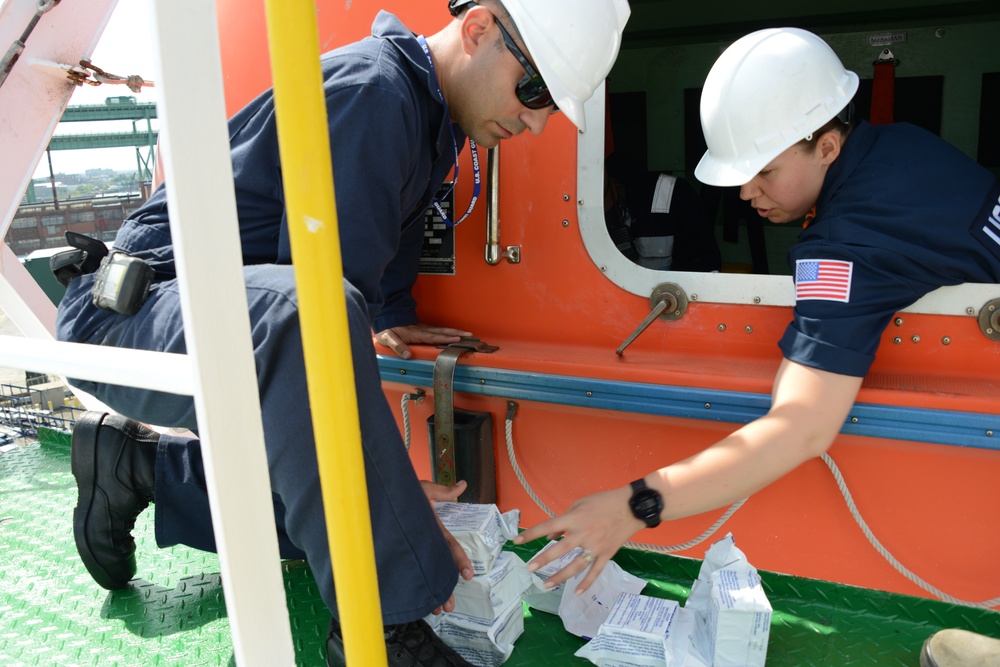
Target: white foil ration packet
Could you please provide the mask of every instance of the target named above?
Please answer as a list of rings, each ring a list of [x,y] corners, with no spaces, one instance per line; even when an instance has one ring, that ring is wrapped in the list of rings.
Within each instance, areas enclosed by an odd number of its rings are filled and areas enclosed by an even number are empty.
[[[622,594],[614,605],[608,618],[594,638],[575,653],[576,657],[584,658],[601,667],[709,667],[696,655],[689,655],[690,638],[694,628],[694,614],[683,609],[675,601],[638,595]]]
[[[524,625],[521,595],[534,578],[520,557],[511,552],[502,551],[499,555],[489,573],[475,576],[469,581],[460,578],[454,592],[455,607],[453,611],[429,616],[425,618],[442,640],[471,663],[485,667],[494,667],[509,659],[515,640],[521,636]]]
[[[484,575],[490,572],[505,543],[516,535],[520,516],[519,510],[514,510],[501,514],[495,504],[480,504],[449,502],[435,502],[434,509],[444,526],[455,538],[464,549],[470,559],[475,575]]]
[[[567,581],[560,603],[559,614],[565,629],[569,632],[585,639],[593,638],[610,614],[615,603],[622,594],[638,594],[646,585],[646,581],[623,570],[615,564],[609,563],[586,591],[579,595],[575,595],[576,588],[589,569],[579,573]]]
[[[532,609],[558,615],[562,594],[566,584],[562,583],[549,589],[544,588],[544,582],[568,565],[575,557],[581,553],[581,549],[577,548],[559,558],[534,571],[535,578],[532,585],[523,593],[523,599]],[[533,558],[539,555],[558,543],[558,541],[549,541]]]
[[[533,583],[523,595],[524,601],[533,609],[562,616],[564,591],[569,590],[567,596],[566,614],[569,618],[569,624],[578,630],[589,629],[595,632],[608,613],[619,593],[639,593],[646,585],[646,581],[625,571],[615,561],[609,561],[596,582],[581,596],[575,596],[575,588],[588,570],[586,569],[572,578],[550,589],[544,589],[544,582],[560,571],[582,553],[582,549],[578,547],[533,572],[536,578]],[[574,618],[581,613],[585,616],[598,616],[602,619],[595,624],[589,622],[584,629]],[[588,610],[594,601],[595,594],[599,604],[605,604],[606,609]],[[551,541],[534,556],[537,557],[559,542]],[[566,630],[589,639],[594,634],[582,635],[567,626]],[[565,626],[568,620],[564,616],[563,621]]]
[[[589,566],[566,581],[559,607],[559,615],[567,631],[582,638],[589,639],[596,636],[601,626],[609,616],[612,608],[622,594],[638,594],[645,588],[647,581],[625,571],[611,560],[604,568],[588,589],[583,594],[576,595],[576,588],[589,571]]]
[[[498,556],[491,571],[484,575],[478,575],[467,581],[460,577],[454,591],[455,607],[454,612],[480,620],[487,624],[492,623],[516,601],[520,601],[523,592],[531,586],[534,578],[522,559],[512,552],[503,551]]]
[[[480,667],[499,667],[509,658],[513,650],[515,641],[524,633],[524,618],[521,600],[517,599],[505,609],[501,610],[496,619],[491,622],[454,612],[444,613],[437,616],[430,616],[425,619],[441,639],[467,661]]]
[[[697,615],[696,631],[694,635],[694,647],[714,667],[764,667],[768,645],[772,608],[763,590],[757,569],[749,564],[743,552],[736,547],[731,533],[709,548],[685,606]]]

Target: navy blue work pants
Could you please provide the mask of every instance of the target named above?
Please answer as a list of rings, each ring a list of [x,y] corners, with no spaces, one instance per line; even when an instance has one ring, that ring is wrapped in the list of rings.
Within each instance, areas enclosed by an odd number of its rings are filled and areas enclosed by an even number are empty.
[[[323,599],[336,615],[336,602],[304,369],[293,267],[285,265],[257,265],[244,267],[272,496],[282,558],[306,558],[318,583]],[[458,572],[432,510],[416,476],[382,389],[366,305],[359,292],[344,280],[365,465],[383,617],[385,624],[401,623],[423,617],[448,599],[457,583]],[[208,551],[216,551],[199,440],[164,434],[159,440],[155,476],[155,530],[158,546],[186,545]],[[97,339],[78,341],[121,347],[182,353],[186,351],[177,285],[176,280],[157,283],[140,312],[132,316],[115,316]],[[151,424],[197,430],[193,398],[140,389],[73,380],[74,384],[127,417]],[[73,280],[59,312],[59,339],[74,340],[72,321],[74,308],[88,308],[93,275]],[[231,409],[241,411],[247,407],[234,404]]]

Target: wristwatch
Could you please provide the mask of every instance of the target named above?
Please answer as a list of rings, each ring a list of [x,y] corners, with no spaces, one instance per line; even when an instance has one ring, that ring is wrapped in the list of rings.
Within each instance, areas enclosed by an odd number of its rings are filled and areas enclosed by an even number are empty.
[[[646,485],[645,480],[641,478],[630,483],[634,492],[629,501],[631,510],[635,517],[643,521],[650,529],[658,526],[661,522],[660,515],[664,507],[663,499],[660,493]]]

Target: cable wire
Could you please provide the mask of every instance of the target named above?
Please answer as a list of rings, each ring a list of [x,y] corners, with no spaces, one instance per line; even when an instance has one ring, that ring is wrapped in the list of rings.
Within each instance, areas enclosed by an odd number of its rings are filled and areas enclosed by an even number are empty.
[[[38,0],[35,14],[31,19],[19,38],[12,43],[0,61],[0,86],[2,86],[26,47],[27,41],[43,15],[52,9],[61,0]]]

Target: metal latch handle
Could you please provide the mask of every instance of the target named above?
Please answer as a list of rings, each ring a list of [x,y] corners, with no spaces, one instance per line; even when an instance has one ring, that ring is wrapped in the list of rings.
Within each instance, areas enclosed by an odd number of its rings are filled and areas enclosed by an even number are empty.
[[[499,195],[499,146],[487,150],[487,206],[486,210],[487,222],[487,241],[485,249],[485,262],[492,266],[498,265],[502,259],[506,259],[509,263],[516,264],[520,262],[521,256],[521,246],[507,246],[505,250],[501,250],[500,240]]]
[[[615,351],[618,356],[622,356],[625,349],[658,318],[670,321],[679,319],[685,314],[688,304],[688,299],[683,289],[678,285],[671,283],[663,283],[655,287],[650,297],[651,311],[635,330]]]

